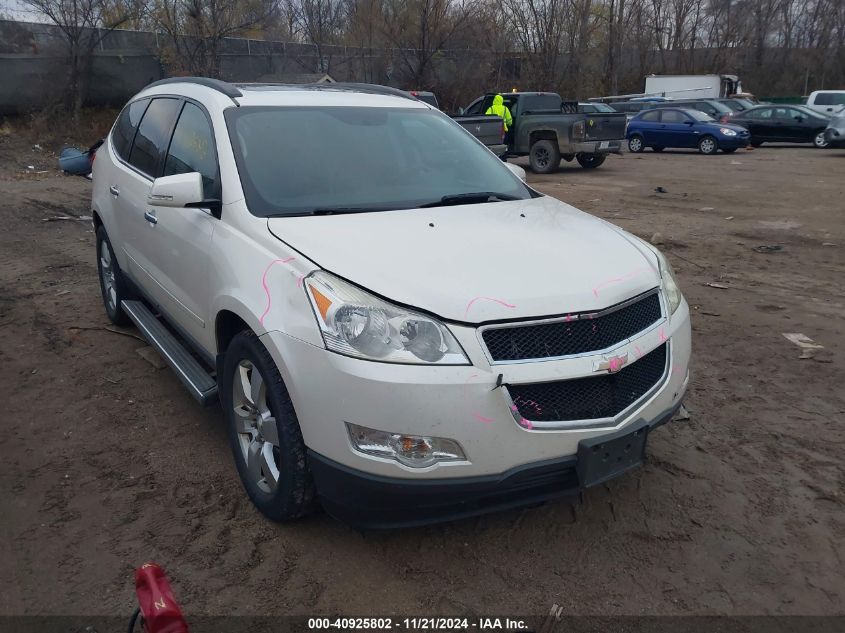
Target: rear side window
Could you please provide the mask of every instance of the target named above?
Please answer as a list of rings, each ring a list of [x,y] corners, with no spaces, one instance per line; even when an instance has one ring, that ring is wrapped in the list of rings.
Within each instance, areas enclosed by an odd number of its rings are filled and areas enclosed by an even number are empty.
[[[639,120],[650,122],[657,122],[659,119],[660,111],[655,109],[656,110],[650,110],[645,112],[639,116]]]
[[[192,103],[186,102],[175,128],[164,166],[164,176],[194,172],[198,172],[202,175],[204,194],[207,199],[218,198],[218,169],[214,137],[209,122],[202,110]]]
[[[845,105],[845,92],[840,93],[832,92],[828,92],[826,93],[818,93],[815,98],[814,103],[816,105]]]
[[[124,160],[128,160],[129,155],[132,142],[139,123],[149,103],[149,99],[141,99],[126,106],[121,113],[112,131],[111,140],[116,153]]]
[[[128,162],[141,172],[154,177],[158,175],[159,171],[181,103],[180,99],[161,98],[152,100],[145,113],[138,129]]]

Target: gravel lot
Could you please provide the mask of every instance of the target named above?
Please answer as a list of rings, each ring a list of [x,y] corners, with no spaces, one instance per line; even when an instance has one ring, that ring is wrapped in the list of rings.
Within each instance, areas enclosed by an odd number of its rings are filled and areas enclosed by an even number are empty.
[[[556,602],[570,614],[843,615],[845,376],[845,151],[778,146],[709,157],[683,151],[615,156],[595,172],[566,165],[557,175],[528,177],[537,188],[661,244],[678,273],[693,312],[694,372],[687,403],[692,418],[663,427],[652,436],[647,466],[583,496],[579,504],[566,501],[428,528],[384,533],[360,533],[319,514],[293,525],[270,524],[252,508],[236,475],[218,409],[201,410],[168,369],[158,369],[137,353],[143,342],[110,330],[99,298],[91,223],[73,218],[88,215],[89,182],[55,173],[55,157],[9,137],[0,140],[0,375],[4,431],[0,437],[0,531],[0,614],[128,614],[133,607],[132,569],[151,558],[166,567],[189,614],[436,614],[545,613]],[[782,334],[802,332],[824,347],[811,359],[798,359],[802,351]],[[780,251],[755,252],[762,245],[777,245]]]

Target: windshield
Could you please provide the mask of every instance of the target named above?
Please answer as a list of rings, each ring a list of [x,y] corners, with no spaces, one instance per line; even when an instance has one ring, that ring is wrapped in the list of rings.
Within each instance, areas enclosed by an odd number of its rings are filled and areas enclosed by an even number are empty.
[[[711,122],[716,120],[709,115],[703,112],[696,110],[688,109],[690,110],[686,110],[686,113],[697,121],[702,122]]]
[[[253,214],[265,217],[315,213],[393,210],[435,205],[444,199],[471,194],[485,192],[502,200],[531,198],[533,193],[504,164],[462,128],[442,113],[426,108],[324,107],[242,107],[228,109],[225,114],[240,176],[249,209]]]

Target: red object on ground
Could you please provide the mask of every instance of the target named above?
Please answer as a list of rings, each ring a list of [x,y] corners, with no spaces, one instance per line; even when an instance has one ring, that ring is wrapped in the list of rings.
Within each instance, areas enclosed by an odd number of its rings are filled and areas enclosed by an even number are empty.
[[[189,629],[178,604],[175,599],[168,579],[163,569],[155,563],[146,563],[136,570],[135,575],[136,592],[141,614],[144,620],[144,628],[149,633],[188,633]]]

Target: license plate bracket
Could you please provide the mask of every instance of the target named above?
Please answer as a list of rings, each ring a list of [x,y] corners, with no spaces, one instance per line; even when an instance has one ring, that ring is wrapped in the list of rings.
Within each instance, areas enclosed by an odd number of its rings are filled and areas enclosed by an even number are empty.
[[[634,427],[628,427],[616,433],[581,440],[578,445],[576,470],[581,488],[588,488],[598,485],[640,466],[643,462],[649,429],[648,423],[644,422]]]

